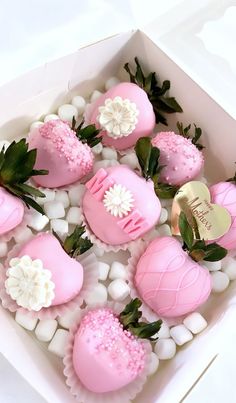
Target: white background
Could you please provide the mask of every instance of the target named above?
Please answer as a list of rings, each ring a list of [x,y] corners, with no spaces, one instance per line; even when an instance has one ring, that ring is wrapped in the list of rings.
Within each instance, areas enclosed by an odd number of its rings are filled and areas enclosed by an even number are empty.
[[[74,51],[79,47],[111,35],[134,28],[144,28],[149,26],[155,34],[155,39],[159,36],[163,44],[169,47],[186,64],[187,68],[198,74],[199,81],[208,79],[209,91],[224,104],[226,109],[233,111],[232,97],[230,91],[235,77],[236,63],[234,45],[236,34],[236,6],[236,1],[210,0],[187,1],[179,0],[86,0],[0,0],[0,7],[0,85],[46,62]],[[235,350],[233,341],[227,345],[227,351],[217,358],[196,385],[185,401],[189,403],[219,403],[223,401],[227,403],[236,402],[234,374],[235,370],[235,359],[231,351]],[[43,403],[44,401],[0,355],[0,403]],[[181,38],[184,43],[188,43],[195,55],[199,52],[198,65],[188,52],[188,48],[182,49],[177,46],[173,46],[176,40],[176,22],[180,23],[177,33],[184,29],[180,22],[184,15],[185,23],[193,20],[196,24],[196,30]],[[220,75],[222,81],[228,89],[225,93],[220,87],[220,82],[212,77],[212,60],[214,60],[214,70],[216,77]],[[207,6],[207,13],[197,11]],[[211,78],[205,76],[209,68]],[[231,7],[228,14],[224,11]],[[204,24],[199,22],[204,18]],[[226,350],[223,345],[222,351]]]

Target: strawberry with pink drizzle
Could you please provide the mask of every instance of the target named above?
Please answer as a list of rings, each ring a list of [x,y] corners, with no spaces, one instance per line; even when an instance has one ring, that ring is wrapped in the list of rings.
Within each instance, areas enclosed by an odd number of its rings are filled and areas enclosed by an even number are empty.
[[[86,115],[86,119],[89,123],[93,123],[101,130],[102,140],[105,145],[114,147],[118,150],[123,150],[132,147],[141,136],[150,136],[156,123],[161,122],[167,124],[166,120],[161,113],[163,111],[168,113],[181,112],[181,108],[174,98],[168,98],[164,96],[165,93],[170,86],[169,80],[164,82],[162,88],[158,87],[155,73],[151,73],[145,78],[137,58],[135,58],[137,69],[135,76],[131,73],[128,63],[125,66],[125,70],[129,73],[131,82],[120,83],[111,88],[90,105]]]
[[[11,258],[6,268],[5,291],[8,294],[12,301],[10,305],[14,307],[13,311],[20,309],[35,312],[49,310],[50,313],[50,308],[60,306],[69,302],[79,295],[84,282],[84,271],[82,266],[74,257],[90,248],[92,245],[87,239],[81,238],[85,231],[83,227],[76,227],[75,231],[65,239],[63,244],[57,236],[49,233],[40,233],[24,244],[13,258]]]
[[[86,313],[81,322],[71,333],[71,340],[69,342],[68,351],[64,359],[65,367],[65,375],[68,377],[67,382],[72,388],[74,392],[79,394],[79,384],[81,389],[81,385],[92,394],[87,397],[97,394],[103,397],[105,402],[107,402],[111,392],[117,391],[121,392],[127,385],[132,384],[132,396],[123,397],[123,399],[118,400],[124,403],[135,397],[138,392],[137,387],[140,389],[146,378],[150,351],[151,351],[149,343],[141,339],[153,340],[153,335],[157,335],[162,323],[161,320],[148,324],[144,322],[139,323],[139,319],[142,314],[139,310],[142,302],[137,299],[133,299],[118,316],[111,308],[104,307],[91,310]],[[79,397],[84,403],[83,393],[80,393]]]
[[[161,170],[159,180],[164,183],[168,183],[169,185],[180,186],[194,179],[200,174],[203,167],[204,161],[203,155],[201,151],[203,147],[199,144],[197,142],[201,134],[201,129],[196,127],[195,128],[195,135],[193,139],[188,136],[185,128],[180,134],[184,133],[184,135],[180,135],[173,132],[160,132],[153,138],[152,143],[155,146],[160,150],[160,157],[159,161],[163,169]],[[186,128],[189,130],[191,125]],[[180,123],[179,125],[180,129],[182,126]]]
[[[125,165],[118,165],[120,166],[109,167],[105,169],[101,168],[86,184],[86,191],[83,200],[83,213],[90,229],[98,239],[109,245],[119,245],[128,243],[140,237],[155,226],[158,221],[160,215],[161,207],[159,199],[156,197],[152,181],[147,181],[136,174]]]
[[[30,206],[42,214],[44,214],[42,207],[35,202],[34,197],[46,197],[43,193],[28,184],[27,182],[33,175],[47,175],[47,170],[35,170],[35,164],[37,151],[33,149],[29,151],[26,139],[22,139],[18,142],[13,141],[5,151],[4,146],[0,152],[0,236],[8,233],[22,223],[25,211],[24,204],[28,207]]]
[[[29,148],[37,148],[36,168],[40,170],[43,166],[49,171],[48,175],[43,178],[37,175],[34,179],[37,184],[44,187],[53,188],[68,185],[82,178],[92,170],[93,162],[94,157],[90,147],[94,147],[101,139],[95,138],[99,132],[93,125],[88,126],[82,129],[80,125],[77,130],[71,129],[68,123],[59,119],[49,121],[30,132],[29,139]]]
[[[161,237],[157,238],[150,243],[138,262],[134,279],[134,283],[142,300],[154,311],[161,317],[178,317],[189,313],[195,310],[207,300],[211,291],[211,277],[207,269],[200,266],[197,262],[201,260],[214,261],[220,260],[228,254],[225,249],[216,244],[206,245],[204,241],[199,239],[194,242],[194,233],[183,212],[180,213],[179,226],[184,242],[183,249],[178,240],[172,237]]]
[[[229,250],[236,249],[236,173],[233,178],[231,178],[227,181],[218,183],[210,187],[211,198],[213,203],[217,204],[226,208],[230,214],[232,222],[231,221],[231,226],[228,232],[220,238],[216,240],[220,245]]]

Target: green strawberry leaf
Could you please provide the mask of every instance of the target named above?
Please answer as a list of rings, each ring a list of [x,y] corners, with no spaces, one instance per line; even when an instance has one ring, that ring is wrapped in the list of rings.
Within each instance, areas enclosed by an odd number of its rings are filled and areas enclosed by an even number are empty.
[[[93,245],[90,240],[86,237],[82,237],[85,233],[85,226],[76,226],[75,229],[72,234],[68,235],[63,243],[63,248],[68,255],[72,257],[75,257],[82,254],[91,248]]]
[[[142,316],[142,312],[138,309],[141,307],[142,303],[137,297],[129,302],[119,316],[119,320],[123,326],[124,330],[128,330],[138,338],[147,339],[152,341],[158,338],[157,332],[158,333],[160,329],[162,324],[162,319],[155,322],[149,323],[138,321]]]
[[[205,255],[204,260],[213,262],[221,260],[227,255],[227,250],[216,243],[214,243],[206,245]]]
[[[189,223],[186,216],[182,210],[179,216],[179,221],[178,221],[180,233],[183,240],[189,250],[192,248],[194,241],[194,234],[192,228]]]
[[[161,86],[158,85],[158,81],[155,72],[151,72],[146,77],[142,69],[137,57],[135,57],[136,71],[135,73],[132,73],[128,62],[124,66],[124,68],[128,74],[131,82],[136,84],[145,90],[151,103],[152,103],[156,119],[156,123],[161,123],[165,125],[168,125],[167,121],[165,117],[162,112],[167,113],[183,112],[181,107],[174,97],[170,97],[166,95],[170,88],[170,80],[164,80]]]
[[[83,128],[82,129],[83,121],[76,130],[76,135],[81,142],[85,144],[88,144],[91,148],[102,141],[102,137],[98,135],[100,135],[101,130],[96,128],[97,127],[93,124],[87,126]]]
[[[200,138],[202,135],[202,131],[200,127],[197,127],[194,123],[194,135],[191,135],[190,131],[191,129],[191,124],[187,125],[189,126],[184,127],[182,122],[177,122],[177,128],[179,132],[180,135],[186,138],[191,140],[194,145],[201,151],[204,147],[205,148],[202,144],[198,142]]]
[[[157,196],[162,199],[173,199],[178,190],[178,187],[167,184],[162,183],[158,183],[158,177],[156,182],[155,178],[154,181],[154,189]]]

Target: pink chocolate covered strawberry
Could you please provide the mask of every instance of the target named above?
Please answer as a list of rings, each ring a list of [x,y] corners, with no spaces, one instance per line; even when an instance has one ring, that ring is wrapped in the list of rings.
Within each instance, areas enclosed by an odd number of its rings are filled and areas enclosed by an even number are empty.
[[[228,232],[220,238],[216,240],[220,245],[229,250],[236,249],[236,173],[234,177],[225,182],[220,182],[210,187],[211,198],[213,203],[217,204],[226,208],[230,214],[232,222],[231,221],[231,226]]]
[[[191,181],[199,175],[203,167],[204,161],[201,150],[203,147],[197,142],[201,135],[201,129],[196,127],[195,128],[195,136],[191,139],[188,133],[191,125],[184,129],[182,125],[178,124],[181,135],[171,132],[160,132],[153,138],[152,143],[155,146],[160,150],[160,163],[163,167],[160,173],[160,182],[167,183],[170,185],[180,186],[187,182]]]
[[[159,200],[155,194],[152,181],[147,181],[136,174],[125,165],[118,165],[120,166],[109,167],[105,169],[101,168],[86,184],[86,191],[83,200],[83,212],[88,225],[92,232],[103,242],[110,245],[119,245],[130,242],[140,237],[153,228],[158,221],[160,215],[161,207]]]
[[[139,383],[133,384],[132,399],[144,382],[147,373],[148,357],[150,350],[149,343],[142,341],[141,339],[154,339],[152,336],[157,334],[161,326],[162,320],[148,324],[139,320],[142,314],[139,310],[142,302],[137,299],[133,299],[126,307],[123,312],[118,315],[111,309],[107,307],[99,308],[89,311],[83,318],[79,326],[73,333],[73,347],[68,349],[70,357],[66,356],[63,362],[68,366],[73,367],[73,389],[79,393],[79,384],[81,383],[85,389],[104,398],[106,403],[110,392],[119,391],[138,380]],[[123,396],[123,401],[120,397],[119,401],[126,402],[131,396]],[[69,386],[71,381],[69,372],[66,367],[65,374],[69,374],[68,381]],[[83,392],[80,396],[83,402]]]
[[[142,300],[161,317],[176,317],[187,314],[193,311],[206,301],[211,291],[211,277],[208,271],[197,263],[199,260],[214,261],[220,260],[228,254],[225,249],[216,244],[207,245],[203,240],[199,240],[194,241],[194,236],[193,231],[186,218],[183,212],[180,212],[179,226],[184,242],[183,249],[178,240],[172,237],[161,237],[157,238],[151,242],[138,262],[134,280],[137,289]]]
[[[73,258],[78,254],[83,252],[91,247],[91,243],[86,239],[81,238],[84,232],[84,227],[76,227],[74,233],[66,238],[63,244],[59,241],[57,237],[49,233],[41,233],[34,237],[24,245],[20,249],[14,258],[9,261],[6,276],[5,285],[7,293],[15,303],[15,308],[23,308],[29,311],[39,311],[43,309],[65,304],[77,296],[82,288],[84,275],[83,268],[80,263]]]
[[[39,171],[35,170],[36,149],[28,151],[28,146],[25,139],[23,139],[18,142],[13,141],[5,151],[4,146],[0,152],[0,236],[7,233],[16,227],[22,222],[24,214],[24,203],[28,207],[30,206],[34,208],[42,214],[44,214],[43,209],[34,201],[34,196],[41,197],[45,197],[42,192],[26,183],[33,175],[46,175],[48,171],[42,170]]]
[[[99,132],[93,125],[81,128],[81,124],[75,131],[74,124],[72,129],[67,122],[57,119],[45,123],[31,132],[29,136],[29,148],[37,148],[36,168],[46,167],[49,172],[47,177],[36,176],[34,179],[37,184],[44,187],[52,188],[59,187],[70,184],[82,178],[92,170],[93,162],[93,154],[90,147],[92,147],[101,141],[97,136]]]
[[[182,112],[181,108],[174,98],[169,98],[164,96],[165,92],[170,88],[170,81],[165,81],[161,87],[158,87],[155,73],[151,73],[145,78],[137,58],[135,58],[137,69],[135,76],[131,73],[128,63],[125,66],[125,70],[129,73],[130,77],[131,83],[121,83],[114,86],[96,100],[89,108],[89,112],[87,115],[88,122],[96,125],[101,130],[102,140],[105,145],[112,146],[119,150],[123,150],[132,147],[141,136],[147,136],[151,135],[156,123],[161,122],[167,124],[165,119],[161,112],[173,113],[177,111]]]

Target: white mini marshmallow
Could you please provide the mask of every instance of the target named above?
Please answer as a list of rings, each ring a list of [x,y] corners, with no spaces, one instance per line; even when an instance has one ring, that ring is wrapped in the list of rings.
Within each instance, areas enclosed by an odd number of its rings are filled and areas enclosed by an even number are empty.
[[[103,146],[101,142],[97,144],[93,147],[91,149],[94,155],[95,154],[100,154],[102,152],[103,148]]]
[[[102,262],[98,262],[99,279],[99,280],[104,281],[107,279],[110,268],[110,266],[106,263]]]
[[[91,103],[97,100],[102,94],[103,93],[97,90],[96,90],[91,94],[90,101]]]
[[[115,301],[123,301],[130,293],[130,288],[126,282],[124,280],[120,279],[115,279],[109,284],[108,288],[108,292],[111,298]]]
[[[103,147],[102,154],[102,158],[105,160],[117,160],[117,154],[116,150],[108,147]]]
[[[6,242],[0,242],[0,257],[3,257],[7,255],[8,251],[8,246]]]
[[[57,321],[54,319],[47,319],[43,320],[40,320],[35,330],[35,332],[36,336],[39,341],[48,342],[52,339],[55,332],[57,328]]]
[[[160,200],[162,207],[168,208],[166,207],[172,207],[173,201],[173,199],[160,199]]]
[[[78,225],[82,223],[82,213],[81,208],[77,207],[70,207],[70,209],[68,211],[67,216],[66,218],[69,223],[72,224]]]
[[[76,107],[70,104],[65,104],[61,106],[60,106],[58,110],[58,115],[60,119],[69,122],[71,125],[73,117],[76,119],[78,118],[78,111]]]
[[[52,201],[50,202],[46,202],[44,205],[44,209],[46,214],[49,219],[62,218],[65,216],[65,211],[63,203],[58,201]]]
[[[207,326],[207,322],[206,321],[201,314],[197,312],[194,312],[189,315],[183,320],[183,323],[193,334],[197,334],[204,330]]]
[[[43,215],[35,210],[32,210],[31,213],[30,220],[28,224],[29,226],[30,227],[37,231],[39,231],[43,230],[48,223],[49,222],[49,218],[45,215]],[[46,213],[46,210],[45,211]]]
[[[49,114],[45,116],[44,121],[45,123],[52,120],[58,120],[59,118],[60,117],[56,114]]]
[[[168,210],[165,208],[163,208],[162,207],[160,216],[159,221],[159,225],[163,224],[167,221],[168,217]]]
[[[9,147],[10,143],[8,140],[0,140],[0,152],[4,146],[5,150]]]
[[[69,197],[71,206],[81,206],[82,200],[85,190],[85,186],[82,184],[78,184],[78,185],[71,187],[69,191]]]
[[[236,260],[234,258],[230,257],[227,257],[223,260],[222,264],[223,268],[222,269],[225,274],[227,274],[227,275],[231,281],[236,279]]]
[[[170,359],[174,357],[176,353],[176,344],[173,339],[169,338],[165,338],[161,339],[158,339],[155,345],[154,350],[160,360],[166,360]]]
[[[41,127],[44,123],[40,121],[36,121],[32,123],[30,127],[30,132],[35,129]]]
[[[50,189],[43,189],[42,192],[44,193],[45,197],[37,197],[36,200],[38,204],[42,205],[46,202],[49,202],[54,200],[55,198],[55,191]]]
[[[158,333],[158,338],[160,339],[165,338],[169,338],[170,336],[170,331],[169,327],[166,322],[163,321],[160,329]]]
[[[14,238],[16,243],[20,243],[27,242],[32,236],[32,232],[30,228],[27,227],[23,228],[19,228],[19,231],[18,228],[14,234]]]
[[[120,163],[129,166],[132,170],[139,168],[139,164],[138,159],[135,153],[132,152],[132,153],[127,154],[121,157],[120,159]]]
[[[52,219],[50,223],[51,225],[51,230],[55,231],[58,235],[63,237],[63,236],[67,234],[69,230],[69,226],[67,221],[62,219]]]
[[[221,269],[222,262],[220,261],[222,260],[214,262],[203,261],[202,266],[206,267],[209,271],[217,271]]]
[[[77,108],[78,114],[79,116],[83,114],[85,110],[86,103],[85,99],[81,96],[75,96],[74,98],[73,96],[72,102],[71,102],[73,106],[75,106]]]
[[[159,365],[159,360],[157,356],[154,352],[151,352],[151,357],[149,358],[151,358],[148,369],[148,376],[150,376],[154,374],[157,370]]]
[[[154,229],[151,230],[144,235],[145,240],[147,241],[151,241],[160,236],[158,230]]]
[[[75,321],[79,321],[81,316],[81,309],[79,308],[77,308],[73,311],[68,311],[65,315],[58,317],[58,321],[60,325],[61,326],[67,329],[74,325]]]
[[[212,291],[216,293],[220,293],[224,291],[228,286],[230,281],[229,278],[225,272],[217,271],[211,273],[212,283]]]
[[[30,331],[33,331],[35,328],[38,321],[38,319],[34,318],[33,318],[29,315],[23,314],[22,312],[18,311],[17,310],[15,317],[15,321],[24,328]]]
[[[55,334],[48,347],[48,350],[58,356],[62,358],[64,357],[65,353],[66,346],[68,342],[69,331],[62,329],[58,329]]]
[[[109,278],[112,280],[120,279],[125,280],[127,279],[127,268],[121,263],[117,261],[113,261],[111,265],[110,273],[109,274]]]
[[[158,227],[158,232],[160,236],[170,236],[172,235],[170,227],[168,224],[164,224]]]
[[[62,202],[65,208],[69,208],[68,207],[70,203],[69,197],[67,191],[63,190],[58,190],[56,193],[55,197],[55,201],[57,201]]]
[[[175,326],[170,329],[170,334],[171,336],[174,340],[177,345],[181,346],[191,340],[192,340],[193,336],[191,332],[182,324]]]
[[[99,169],[103,168],[106,168],[110,166],[115,166],[119,165],[119,162],[116,160],[103,160],[95,162],[94,167],[93,165],[93,169],[94,175]]]
[[[94,253],[97,257],[102,257],[104,254],[104,249],[101,248],[95,245],[93,245],[91,249],[92,253],[93,251]]]
[[[111,88],[120,83],[120,80],[116,77],[110,77],[105,83],[105,88],[107,92],[110,88]]]
[[[107,289],[103,284],[99,283],[93,287],[93,291],[89,294],[85,300],[86,304],[90,306],[92,306],[98,304],[102,304],[106,302],[107,300]]]

